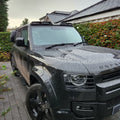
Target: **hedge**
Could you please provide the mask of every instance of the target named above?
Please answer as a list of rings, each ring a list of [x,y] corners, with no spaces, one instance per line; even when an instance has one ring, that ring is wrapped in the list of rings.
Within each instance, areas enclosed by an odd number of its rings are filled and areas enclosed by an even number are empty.
[[[10,51],[13,43],[11,42],[10,41],[10,32],[0,32],[0,61],[8,61],[10,56]]]
[[[78,24],[74,25],[74,26],[78,31],[81,35],[85,36],[85,38],[88,42],[90,45],[94,45],[99,46],[111,48],[118,49],[120,50],[120,19],[114,19],[116,20],[111,20],[104,22],[94,23]],[[12,43],[10,41],[10,32],[0,32],[0,61],[5,61],[9,60],[10,52],[12,45]]]
[[[12,46],[12,42],[10,42],[10,32],[0,32],[0,51],[5,52],[10,52]]]
[[[0,32],[5,32],[7,28],[8,24],[8,8],[7,1],[10,1],[8,0],[0,0]]]
[[[104,22],[94,23],[78,24],[74,25],[75,27],[81,35],[83,35],[90,45],[93,45],[105,47],[117,49],[120,49],[120,19],[114,19],[116,20],[111,20]]]

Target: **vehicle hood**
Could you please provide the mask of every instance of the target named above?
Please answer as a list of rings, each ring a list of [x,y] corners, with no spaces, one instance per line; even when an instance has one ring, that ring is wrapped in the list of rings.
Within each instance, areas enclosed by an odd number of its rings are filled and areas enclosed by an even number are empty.
[[[97,75],[103,73],[116,70],[116,69],[120,69],[120,51],[112,49],[100,47],[94,46],[85,45],[85,46],[66,48],[51,49],[44,51],[40,53],[43,57],[43,59],[44,63],[48,65],[64,71],[74,73],[89,74],[93,74]],[[37,53],[39,53],[38,51]]]

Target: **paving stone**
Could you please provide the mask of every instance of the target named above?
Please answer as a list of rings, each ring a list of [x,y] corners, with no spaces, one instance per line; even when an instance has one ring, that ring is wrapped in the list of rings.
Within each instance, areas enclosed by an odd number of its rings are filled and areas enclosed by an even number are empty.
[[[27,88],[26,87],[22,85],[21,80],[19,78],[12,75],[11,76],[12,71],[11,67],[10,62],[0,62],[0,66],[5,65],[6,65],[7,69],[5,70],[1,70],[0,68],[0,75],[6,74],[5,75],[9,76],[9,80],[7,82],[6,86],[13,89],[13,90],[6,92],[4,92],[4,93],[0,95],[0,97],[4,97],[5,98],[4,100],[0,100],[0,113],[2,113],[2,111],[6,110],[10,107],[11,107],[11,111],[6,114],[5,117],[0,117],[0,120],[31,120],[29,115],[25,106],[25,98],[27,90]]]

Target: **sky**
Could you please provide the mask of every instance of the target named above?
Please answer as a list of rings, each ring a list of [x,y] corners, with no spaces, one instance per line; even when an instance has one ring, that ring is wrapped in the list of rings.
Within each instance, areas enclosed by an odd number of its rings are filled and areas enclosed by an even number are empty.
[[[58,11],[69,11],[69,12],[74,10],[78,10],[79,11],[84,9],[102,0],[9,0],[8,5],[9,11],[8,9],[8,14],[9,24],[8,28],[12,28],[20,26],[20,25],[24,19],[24,18],[28,18],[29,20],[29,22],[34,21],[40,20],[38,19],[46,15],[46,13],[50,13],[57,10]]]

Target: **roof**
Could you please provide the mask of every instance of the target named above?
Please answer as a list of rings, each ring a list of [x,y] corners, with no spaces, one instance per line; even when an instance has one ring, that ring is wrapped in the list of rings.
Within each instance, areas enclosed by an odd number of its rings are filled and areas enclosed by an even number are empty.
[[[65,19],[64,20],[64,21],[68,21],[80,18],[92,15],[100,13],[109,11],[113,10],[118,9],[120,8],[120,0],[103,0],[99,2],[81,11],[76,14],[72,15],[72,16]]]
[[[47,15],[51,22],[52,21],[54,23],[65,18],[69,16],[69,14],[61,14],[51,13],[53,14],[49,14]]]
[[[46,17],[47,16],[50,20],[51,22],[55,23],[64,19],[68,17],[77,13],[79,12],[76,10],[75,10],[71,12],[61,11],[55,11],[51,13],[45,14],[47,15],[41,18],[40,19],[40,20]]]
[[[55,11],[51,13],[52,15],[52,13],[57,14],[61,14],[68,15],[72,12],[62,11]]]

